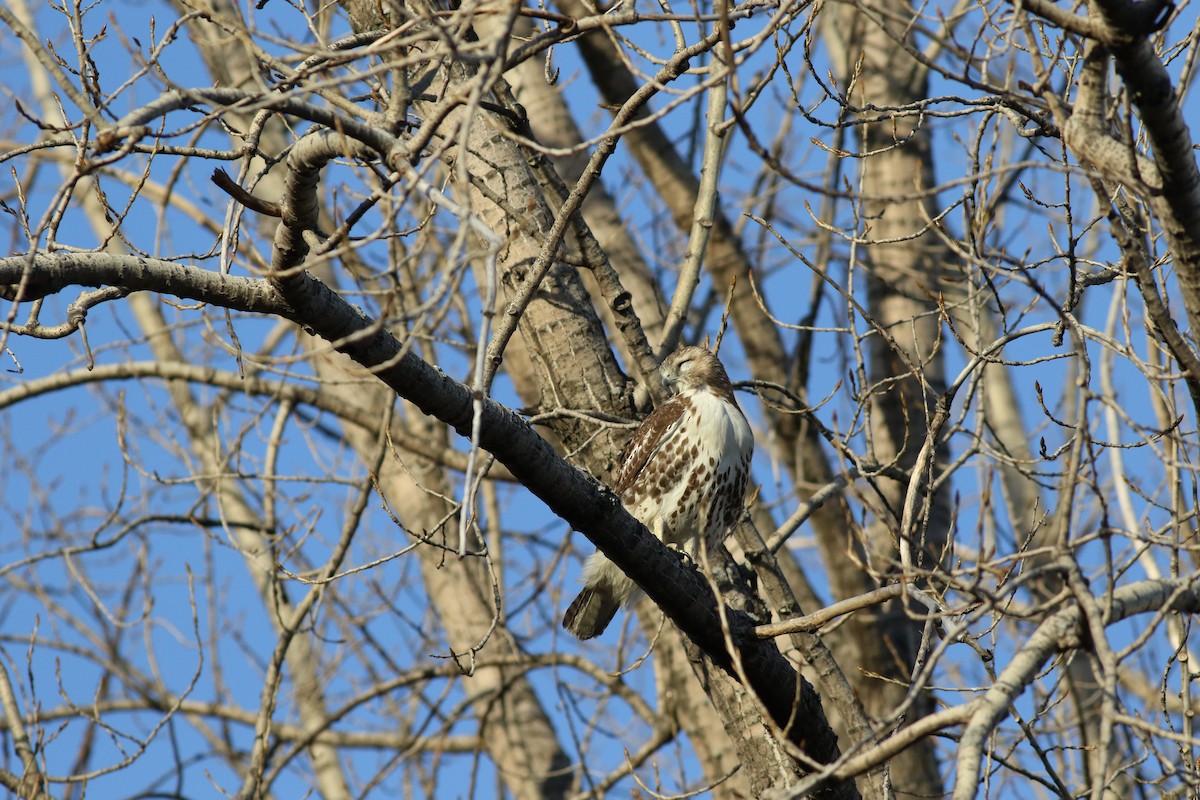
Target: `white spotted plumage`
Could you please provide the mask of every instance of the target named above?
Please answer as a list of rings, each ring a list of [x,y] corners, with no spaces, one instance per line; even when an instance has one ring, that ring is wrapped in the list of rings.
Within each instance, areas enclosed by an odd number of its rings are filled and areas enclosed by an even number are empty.
[[[631,514],[668,544],[694,547],[701,536],[711,543],[727,531],[730,524],[722,513],[725,496],[736,493],[739,511],[754,438],[748,423],[737,407],[704,390],[690,390],[677,398],[685,407],[680,420],[662,438],[660,446],[633,483],[622,495],[622,501]],[[727,485],[733,482],[741,482],[743,490],[738,492]]]

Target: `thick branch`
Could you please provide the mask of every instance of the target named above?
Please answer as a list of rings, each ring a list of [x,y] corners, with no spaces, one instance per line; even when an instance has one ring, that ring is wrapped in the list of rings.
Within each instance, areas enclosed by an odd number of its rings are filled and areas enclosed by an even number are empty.
[[[510,470],[514,476],[553,511],[590,540],[640,585],[664,612],[723,669],[736,676],[711,589],[696,572],[688,569],[623,508],[615,496],[585,473],[570,466],[526,422],[504,406],[484,398],[480,444]],[[424,412],[441,420],[466,437],[472,432],[472,391],[411,353],[402,353],[401,344],[323,285],[304,273],[280,280],[280,289],[309,326]],[[729,611],[730,637],[751,687],[760,698],[773,718],[810,757],[823,764],[837,757],[837,745],[815,692],[792,669],[773,645],[755,640],[752,624],[745,615]],[[846,783],[835,793],[839,796],[857,796],[852,785]]]
[[[315,225],[314,190],[331,141],[310,136],[291,152],[281,219],[274,237],[272,282],[295,310],[300,321],[427,414],[441,420],[494,455],[521,482],[625,571],[722,670],[749,683],[775,721],[809,758],[821,764],[838,757],[837,743],[815,692],[771,644],[756,640],[750,618],[740,613],[728,615],[729,631],[724,630],[713,591],[697,573],[689,570],[621,506],[617,498],[584,473],[568,465],[527,423],[509,410],[437,371],[321,282],[299,269],[308,253],[303,231]],[[854,786],[847,782],[831,793],[858,796]],[[739,652],[732,654],[726,649],[726,640]]]
[[[208,303],[233,310],[256,312],[294,319],[294,312],[281,295],[265,280],[226,275],[176,262],[144,257],[106,253],[65,253],[0,258],[0,285],[19,283],[26,268],[32,273],[20,301],[37,299],[57,293],[70,286],[117,286],[130,291],[151,291]]]
[[[401,396],[466,436],[471,433],[473,392],[404,348],[393,336],[306,272],[271,282],[235,277],[164,261],[98,254],[35,256],[36,284],[41,290],[75,284],[94,286],[116,283],[132,290],[153,290],[242,310],[275,314],[306,326],[375,374]],[[588,538],[638,583],[675,623],[723,669],[736,676],[712,590],[697,572],[687,568],[621,506],[616,497],[589,475],[569,465],[526,422],[509,409],[485,397],[483,404],[480,444],[555,513]],[[774,720],[810,758],[826,764],[838,757],[837,743],[814,691],[789,665],[772,643],[757,641],[751,621],[743,614],[728,611],[729,637],[748,682]],[[16,283],[28,262],[24,257],[0,259],[0,283]],[[830,797],[857,797],[853,784],[846,783],[830,791]]]

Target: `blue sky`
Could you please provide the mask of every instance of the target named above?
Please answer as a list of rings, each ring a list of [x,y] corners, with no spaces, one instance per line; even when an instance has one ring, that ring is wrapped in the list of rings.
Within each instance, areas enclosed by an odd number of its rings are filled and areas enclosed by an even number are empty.
[[[213,698],[220,682],[243,708],[256,708],[271,627],[245,577],[245,566],[216,529],[207,535],[185,521],[148,521],[112,548],[79,560],[51,559],[26,572],[44,583],[47,600],[0,587],[0,645],[13,679],[33,686],[41,707],[87,703],[97,690],[97,668],[68,652],[71,644],[102,630],[127,642],[140,670],[166,669],[176,691],[183,691],[200,661],[193,635],[188,570],[211,579],[212,590],[197,582],[198,626],[208,649],[193,699]],[[120,526],[107,520],[118,509],[122,519],[192,512],[197,493],[177,447],[182,438],[161,381],[130,381],[72,389],[7,408],[0,419],[11,468],[0,472],[0,564],[59,546],[60,537],[109,536]],[[360,480],[364,469],[321,426],[291,421],[282,454],[284,524],[311,534],[312,558],[336,535],[353,493],[348,486],[323,483],[329,473]],[[566,527],[522,491],[502,491],[506,526],[532,537],[510,553],[515,633],[534,652],[552,652],[571,643],[544,635],[546,604],[522,603],[535,589],[519,575],[552,573],[551,590],[568,599],[576,584],[577,560],[554,561]],[[343,585],[344,596],[375,614],[368,627],[384,643],[405,647],[429,612],[415,566],[400,559]],[[605,170],[606,183],[639,233],[648,259],[664,272],[675,268],[684,244],[623,148]],[[1067,291],[1065,261],[1053,251],[1067,224],[1042,206],[1018,200],[1005,206],[996,241],[1030,262],[1047,261],[1033,276],[1055,298]],[[92,34],[108,23],[108,35],[92,52],[110,89],[131,70],[120,33],[150,44],[150,14],[160,34],[172,12],[158,4],[106,2],[92,9],[85,23]],[[818,415],[830,427],[849,425],[855,407],[846,394],[853,355],[845,332],[818,332],[810,398],[840,390]],[[786,323],[803,317],[811,275],[768,235],[756,255],[767,305]],[[1042,386],[1049,411],[1057,411],[1067,375],[1063,359],[1015,369],[1021,409],[1034,436],[1053,452],[1067,436],[1038,406],[1033,382]],[[135,206],[126,223],[138,245],[161,255],[209,252],[215,240],[179,214],[160,220],[150,206]],[[149,358],[121,302],[101,306],[88,317],[87,335],[98,365]],[[77,336],[63,341],[8,340],[24,371],[0,375],[0,390],[85,364]],[[96,797],[170,771],[171,748],[204,749],[191,727],[181,723],[157,738],[129,771],[92,782]],[[221,428],[242,449],[236,464],[250,474],[261,468],[274,412],[258,417],[259,399],[245,398],[232,403]],[[190,354],[223,370],[237,370],[235,360],[210,346],[227,335],[220,313],[172,312]],[[600,133],[608,119],[566,45],[555,50],[569,101],[589,134]],[[1119,282],[1087,292],[1078,315],[1086,324],[1103,329],[1113,292],[1126,292],[1131,330],[1125,343],[1145,358],[1136,294]],[[975,535],[980,495],[998,489],[983,467],[969,467],[954,482],[959,530]],[[1154,425],[1145,378],[1123,357],[1115,365],[1117,401],[1136,423]],[[828,142],[830,130],[798,120],[788,162],[799,174],[819,180],[827,154],[810,139]],[[400,536],[385,513],[374,506],[366,516],[351,563],[364,563],[393,551]],[[965,136],[953,119],[932,119],[940,180],[967,173]],[[210,756],[177,788],[168,776],[156,789],[198,796],[236,789],[239,778]],[[758,165],[735,133],[722,196],[731,215],[741,209]],[[816,230],[804,201],[818,209],[819,199],[790,188],[784,198],[779,231],[805,250]],[[207,183],[214,161],[189,166],[176,188],[221,216],[225,199]],[[549,679],[537,684],[565,743],[585,725]],[[11,36],[0,47],[1,90],[26,98],[27,73]],[[163,67],[181,85],[207,85],[188,42],[172,46]],[[765,503],[777,504],[782,520],[795,500],[779,483],[764,445],[755,463]],[[50,773],[62,772],[84,728],[48,725]],[[1161,499],[1161,471],[1147,448],[1123,451],[1130,472]],[[1069,185],[1051,169],[1030,169],[1022,181],[1042,202],[1058,202]],[[1015,341],[1004,354],[1015,361],[1062,353],[1046,332]],[[295,31],[294,11],[277,0],[255,15],[261,31]],[[1034,303],[1025,325],[1051,318],[1047,303],[1014,284],[1002,293],[1010,310]],[[676,764],[663,761],[664,790],[677,791],[700,774],[683,748]],[[466,796],[470,758],[449,756],[428,765]],[[1100,263],[1117,257],[1102,228],[1077,232],[1081,247]],[[763,136],[778,128],[782,89],[757,105],[753,119]],[[622,761],[621,741],[603,738],[588,762],[602,773]],[[63,226],[62,243],[88,248],[96,242],[80,214]],[[238,317],[233,324],[244,347],[252,351],[272,326]],[[348,659],[333,692],[347,698],[368,675]],[[844,303],[827,294],[817,327],[846,326]],[[433,640],[421,652],[393,653],[406,666],[437,662],[445,643]],[[121,737],[103,738],[95,763],[116,763],[132,745]],[[455,345],[436,345],[439,362],[461,379],[469,370]],[[930,93],[947,97],[933,109],[953,110],[964,88],[935,77]],[[357,711],[352,724],[388,726],[388,708],[371,704]],[[134,606],[119,614],[114,604],[130,574],[142,575]],[[748,377],[734,337],[722,352],[735,380]],[[41,8],[47,35],[69,54],[69,42],[52,12]],[[150,98],[157,89],[141,85],[120,99],[118,114]],[[587,707],[585,678],[561,668],[555,677],[580,688],[570,699]],[[29,139],[33,127],[13,116],[0,130],[0,136]],[[364,775],[391,755],[367,751],[350,756]],[[654,674],[646,666],[625,676],[631,686],[652,693]],[[634,726],[627,709],[614,702],[609,723],[619,734]],[[444,684],[436,683],[422,695],[394,697],[397,703],[435,704]],[[819,591],[826,591],[813,548],[800,552]],[[61,321],[68,294],[47,302],[43,321]],[[303,779],[288,774],[278,786],[279,797],[303,793]],[[1169,513],[1142,502],[1138,509],[1150,524],[1163,525]],[[473,795],[487,797],[495,779],[485,763]],[[665,51],[671,40],[658,29],[639,43]],[[947,666],[967,672],[962,685],[984,680],[965,659]],[[961,350],[950,346],[946,371],[953,376],[965,362]],[[668,119],[669,130],[684,131],[691,120],[686,108]],[[1099,542],[1089,550],[1090,569],[1100,570],[1106,556]],[[163,156],[151,174],[165,181],[176,162]],[[323,627],[331,660],[339,656],[337,631]],[[109,201],[119,206],[127,188],[108,180]],[[993,519],[998,539],[1010,542],[1021,535]],[[815,106],[817,88],[809,77],[798,91]],[[35,630],[45,641],[26,662],[27,642]],[[223,676],[213,675],[212,651],[228,659]],[[1010,136],[1008,121],[995,120],[987,135]],[[951,233],[962,232],[962,218],[954,211],[944,221]],[[603,646],[581,646],[612,670]],[[88,593],[72,569],[81,565],[95,586]],[[8,228],[12,252],[26,248],[18,231]],[[834,263],[843,266],[851,249],[837,242]],[[957,201],[957,185],[938,196],[943,207]],[[127,415],[124,440],[114,424],[118,407]],[[387,796],[401,792],[394,776],[380,788]],[[757,419],[759,404],[746,395],[742,405]],[[846,225],[852,209],[842,204],[834,219]],[[234,738],[246,744],[251,730],[235,726]],[[47,201],[44,188],[29,198],[33,208]],[[516,402],[506,384],[499,384],[498,398]],[[144,734],[151,717],[127,722]],[[1117,432],[1131,442],[1137,438],[1126,422]],[[759,242],[760,233],[748,223],[746,241]],[[835,109],[827,102],[815,111],[831,119]],[[1200,112],[1191,104],[1189,122],[1196,131]],[[718,314],[712,313],[703,332],[714,333]],[[1072,192],[1086,192],[1084,181],[1071,179]],[[589,553],[592,547],[577,536],[576,550]],[[802,77],[797,48],[790,62]],[[620,665],[628,666],[638,653],[625,653]],[[11,202],[11,179],[0,190]],[[1082,513],[1084,530],[1097,521]],[[1122,642],[1137,629],[1113,634]],[[350,176],[341,169],[328,185]],[[395,605],[380,612],[380,597]],[[1092,343],[1093,364],[1102,355]]]

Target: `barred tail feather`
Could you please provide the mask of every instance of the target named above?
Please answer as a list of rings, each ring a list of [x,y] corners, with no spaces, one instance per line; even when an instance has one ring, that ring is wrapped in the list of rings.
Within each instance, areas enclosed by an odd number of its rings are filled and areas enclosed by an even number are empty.
[[[620,603],[613,597],[608,589],[588,586],[584,588],[569,606],[564,615],[563,626],[575,636],[582,640],[591,639],[601,634],[607,627],[620,607]]]
[[[584,569],[585,587],[571,603],[564,615],[563,626],[579,639],[589,639],[600,635],[607,627],[621,606],[629,601],[636,591],[636,584],[602,554],[598,552],[588,558]]]

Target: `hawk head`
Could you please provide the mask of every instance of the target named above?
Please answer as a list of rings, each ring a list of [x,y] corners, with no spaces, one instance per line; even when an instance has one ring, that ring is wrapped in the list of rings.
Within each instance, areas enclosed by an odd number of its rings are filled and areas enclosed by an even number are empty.
[[[733,387],[723,366],[716,356],[705,348],[693,346],[678,349],[664,361],[660,368],[661,376],[671,394],[681,394],[692,391],[709,391],[729,401],[733,401]]]

